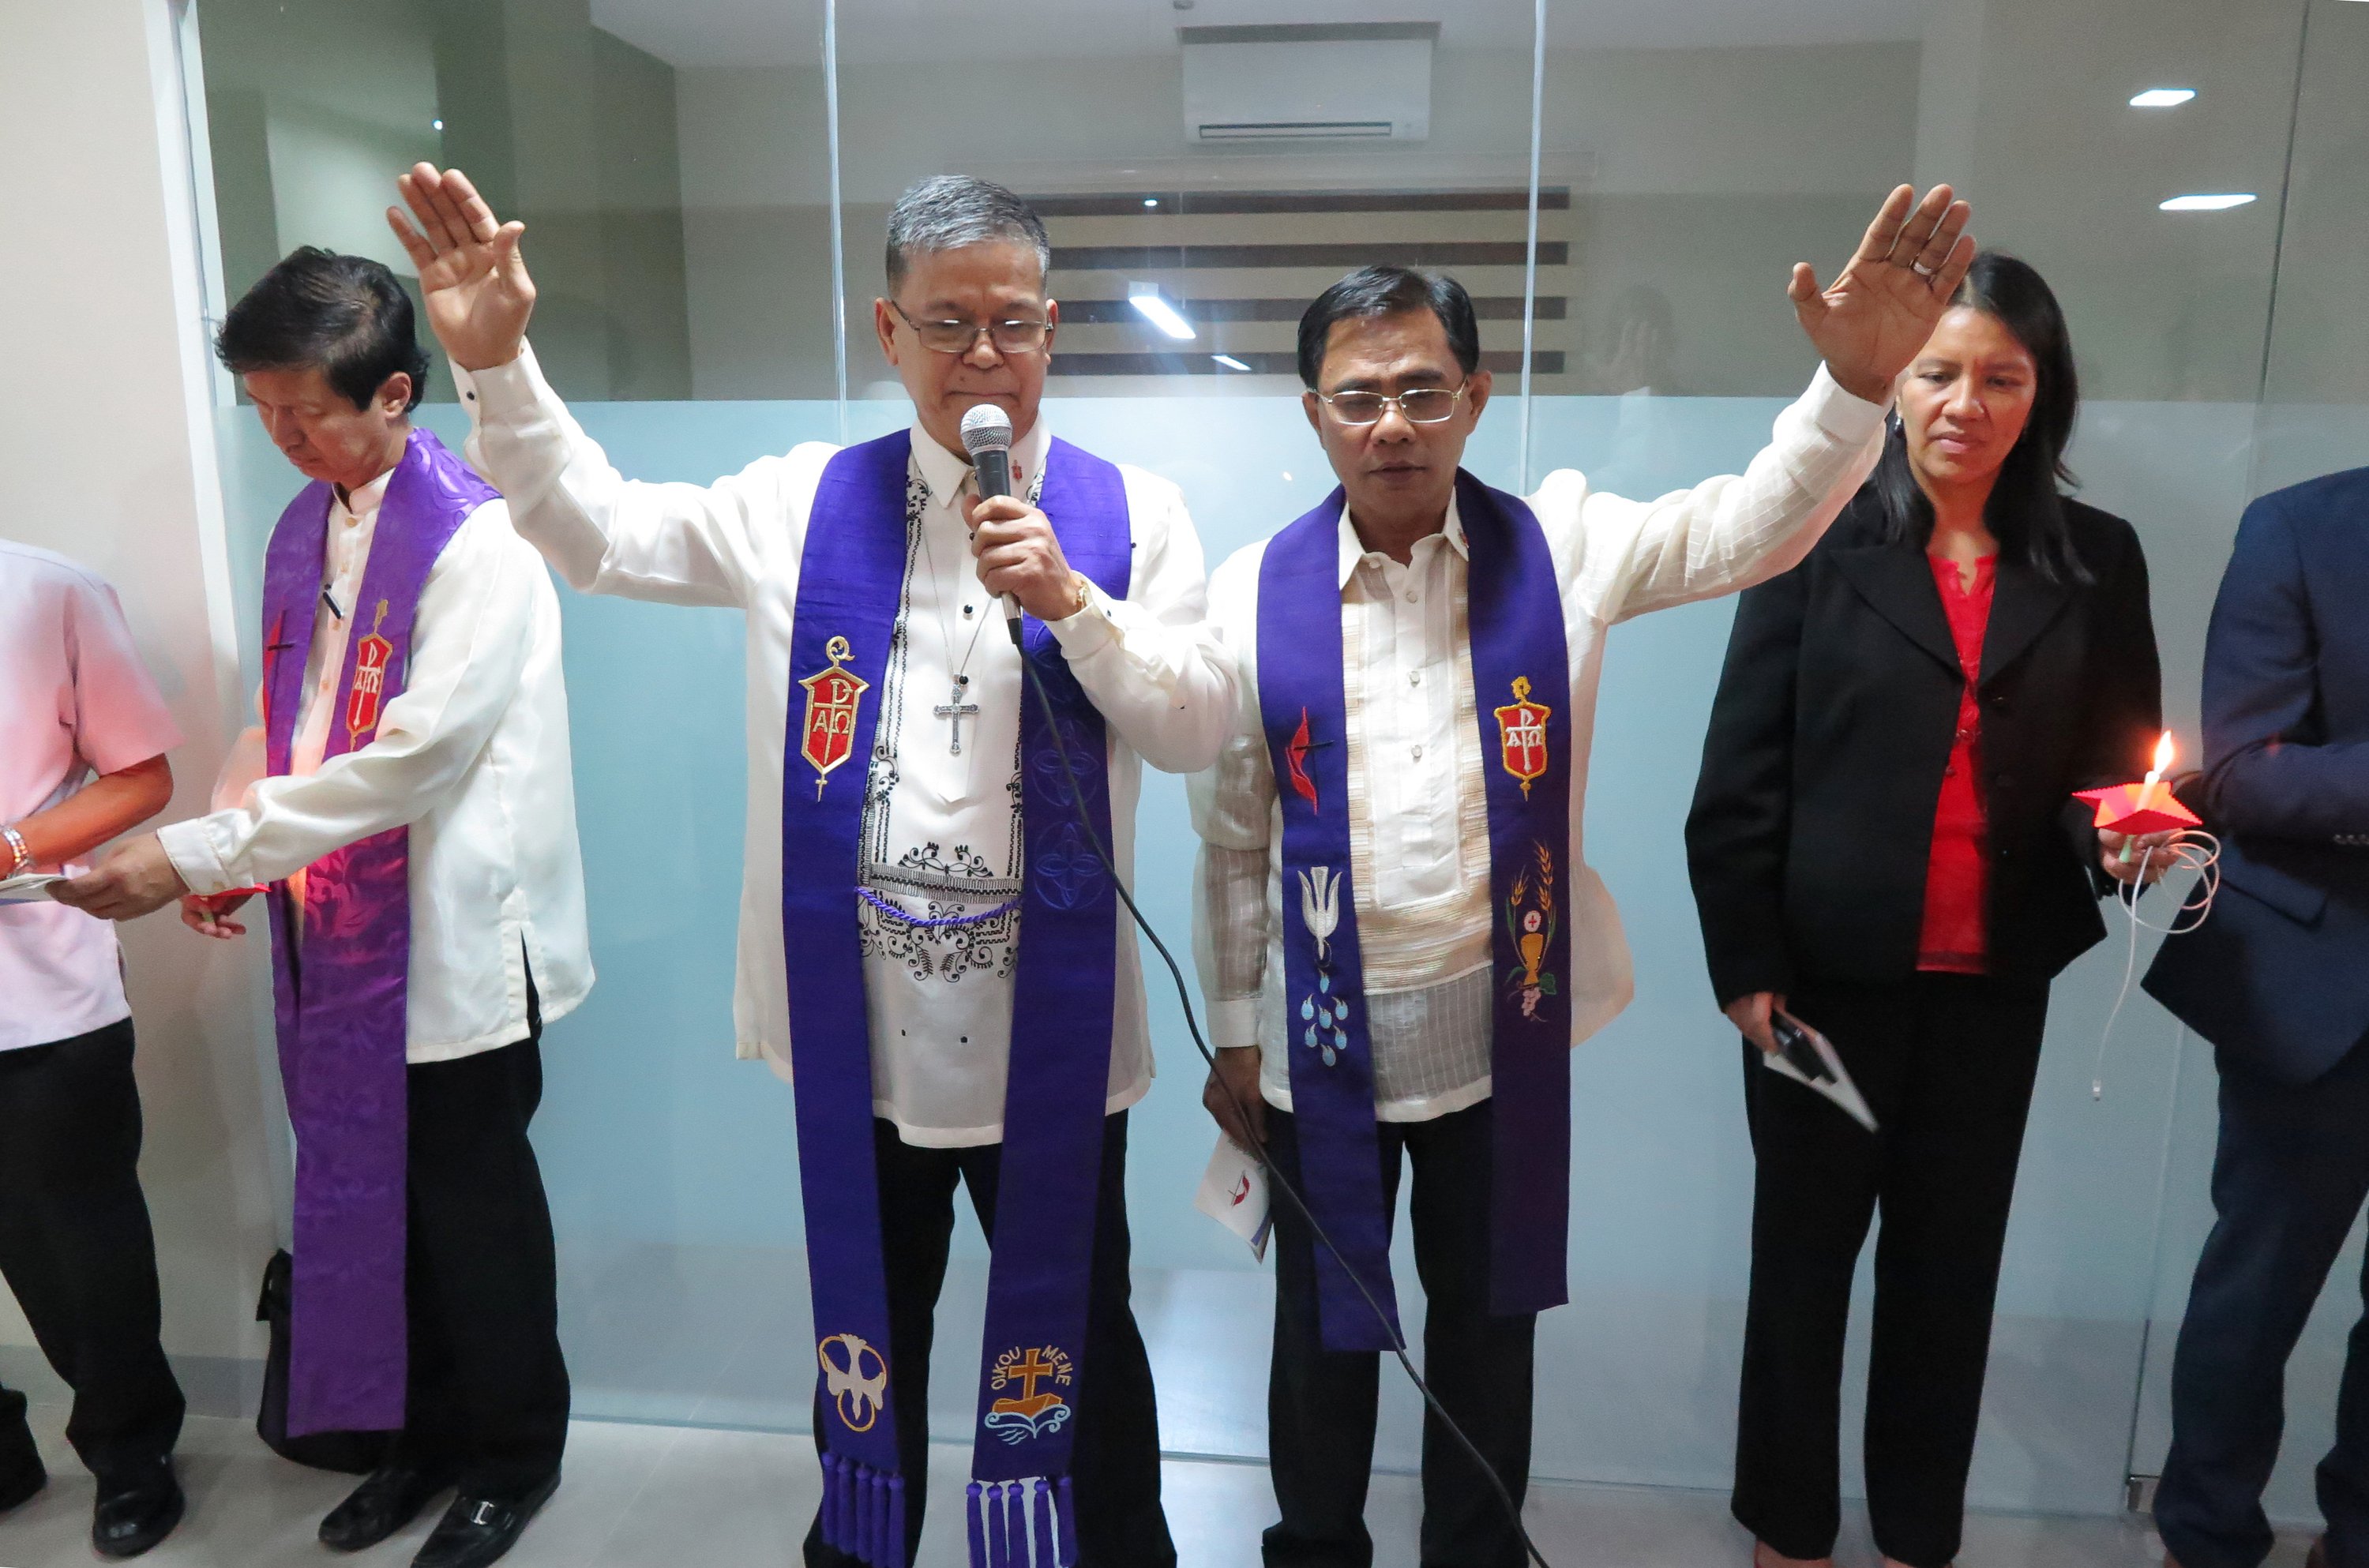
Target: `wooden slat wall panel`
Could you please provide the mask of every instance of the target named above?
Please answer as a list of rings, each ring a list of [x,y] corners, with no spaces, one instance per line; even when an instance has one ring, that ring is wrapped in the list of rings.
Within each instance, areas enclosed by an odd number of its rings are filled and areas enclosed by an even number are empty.
[[[1518,370],[1528,209],[1525,190],[1494,190],[1226,191],[1067,193],[1029,198],[1047,221],[1056,250],[1050,285],[1064,312],[1055,373],[1080,380],[1246,374],[1215,360],[1221,354],[1250,367],[1248,376],[1295,378],[1294,348],[1298,320],[1315,295],[1355,267],[1382,261],[1450,271],[1474,294],[1488,368],[1502,373]],[[1565,320],[1568,239],[1541,235],[1538,318],[1544,324]],[[1130,283],[1150,282],[1199,329],[1191,341],[1171,340],[1127,303]],[[1565,352],[1542,343],[1532,366],[1540,375],[1563,375]],[[1541,212],[1569,213],[1570,192],[1558,188],[1542,192]]]

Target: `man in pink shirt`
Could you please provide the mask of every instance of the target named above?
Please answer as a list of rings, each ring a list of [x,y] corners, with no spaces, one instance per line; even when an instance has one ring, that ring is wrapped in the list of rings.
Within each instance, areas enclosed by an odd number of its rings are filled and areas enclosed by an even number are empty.
[[[150,1219],[136,1173],[143,1118],[132,1070],[133,1032],[113,925],[51,901],[34,882],[39,875],[78,869],[89,852],[160,812],[173,791],[166,753],[183,738],[136,652],[114,592],[104,581],[59,555],[0,540],[0,1268],[52,1366],[75,1393],[66,1436],[98,1480],[92,1543],[104,1558],[135,1557],[166,1539],[185,1508],[170,1459],[185,1403],[161,1347],[159,1290]],[[29,1500],[48,1479],[25,1420],[26,1397],[0,1388],[0,1515]]]

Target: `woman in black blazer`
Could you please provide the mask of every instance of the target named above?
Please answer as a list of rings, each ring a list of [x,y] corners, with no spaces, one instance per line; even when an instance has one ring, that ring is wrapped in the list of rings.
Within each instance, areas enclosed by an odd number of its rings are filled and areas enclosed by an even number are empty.
[[[1864,1454],[1874,1536],[1889,1564],[1948,1568],[1957,1550],[2007,1219],[2054,975],[2105,934],[2097,899],[2115,882],[2159,876],[2152,841],[2126,865],[2119,836],[2097,832],[2073,791],[2139,777],[2160,727],[2159,675],[2142,549],[2128,523],[2060,494],[2078,389],[2063,314],[2043,280],[2019,259],[1986,252],[1899,388],[1896,419],[1874,475],[1801,567],[1741,596],[1688,827],[1689,866],[1717,999],[1744,1036],[1757,1194],[1733,1511],[1756,1536],[1758,1568],[1826,1562],[1838,1528],[1838,1405],[1849,1287],[1873,1212],[1883,1208]],[[1823,1097],[1758,1065],[1775,1013],[1794,1016],[1829,1038],[1881,1126],[1872,1137]]]

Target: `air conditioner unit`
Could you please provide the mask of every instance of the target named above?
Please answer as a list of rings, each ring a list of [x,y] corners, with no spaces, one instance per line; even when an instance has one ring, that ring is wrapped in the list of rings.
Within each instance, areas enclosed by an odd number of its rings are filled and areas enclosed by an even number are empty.
[[[1423,141],[1428,136],[1431,66],[1439,24],[1429,23],[1304,24],[1179,28],[1183,50],[1183,105],[1185,137],[1196,143],[1331,139]]]

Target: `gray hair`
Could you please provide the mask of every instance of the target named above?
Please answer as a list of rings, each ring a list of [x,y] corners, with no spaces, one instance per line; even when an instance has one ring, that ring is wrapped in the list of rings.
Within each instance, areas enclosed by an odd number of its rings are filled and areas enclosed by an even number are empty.
[[[886,272],[888,292],[894,296],[907,275],[910,258],[987,243],[1004,242],[1024,244],[1035,250],[1041,274],[1049,270],[1051,252],[1047,233],[1040,218],[1023,199],[1002,186],[967,176],[941,175],[922,178],[905,190],[889,212],[887,229]]]

